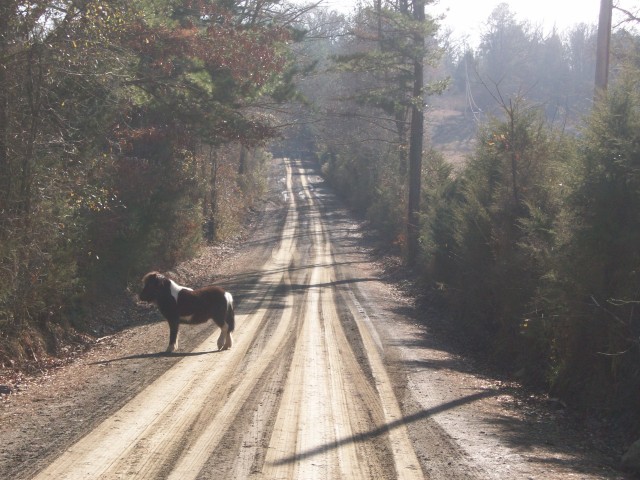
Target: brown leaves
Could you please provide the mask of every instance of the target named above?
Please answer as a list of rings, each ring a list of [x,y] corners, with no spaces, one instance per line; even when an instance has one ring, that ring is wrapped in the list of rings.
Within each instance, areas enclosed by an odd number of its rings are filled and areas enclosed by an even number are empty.
[[[204,19],[216,19],[205,22],[200,29],[191,22],[183,22],[180,26],[172,27],[166,25],[152,26],[139,22],[131,28],[128,45],[140,55],[146,64],[160,73],[168,76],[177,73],[178,67],[186,62],[206,65],[209,71],[227,70],[238,84],[255,88],[260,88],[274,75],[282,71],[287,59],[279,45],[289,40],[289,34],[285,29],[277,27],[247,26],[236,23],[229,12],[217,11],[212,13],[202,14]]]

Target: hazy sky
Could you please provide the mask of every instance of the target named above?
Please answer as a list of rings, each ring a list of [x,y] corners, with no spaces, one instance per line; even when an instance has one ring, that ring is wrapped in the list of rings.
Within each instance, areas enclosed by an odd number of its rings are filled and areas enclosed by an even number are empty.
[[[583,22],[596,25],[598,20],[600,0],[507,0],[509,5],[519,21],[528,20],[536,25],[543,24],[546,30],[551,30],[555,24],[559,30],[563,30],[575,24]],[[470,44],[476,44],[483,25],[493,10],[502,1],[498,0],[438,0],[437,4],[427,6],[427,12],[432,15],[444,12],[446,16],[442,23],[443,27],[452,29],[457,37],[468,35]],[[345,12],[351,11],[357,0],[324,0],[324,4],[332,8]],[[636,0],[619,0],[620,4],[634,10],[638,8],[640,1]]]
[[[511,10],[519,21],[527,20],[536,25],[543,25],[546,30],[551,30],[555,25],[560,31],[579,23],[597,24],[599,15],[600,0],[510,0],[505,2],[509,5]],[[498,0],[440,0],[436,7],[427,7],[439,12],[445,12],[443,26],[453,30],[457,36],[469,35],[473,41],[473,37],[478,38],[483,28],[483,24],[497,5],[502,2]]]

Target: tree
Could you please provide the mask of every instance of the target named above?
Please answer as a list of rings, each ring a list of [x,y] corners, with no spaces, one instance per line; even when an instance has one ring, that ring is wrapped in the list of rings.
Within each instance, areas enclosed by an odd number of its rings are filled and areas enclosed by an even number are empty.
[[[549,339],[548,312],[539,315],[543,308],[537,292],[550,264],[549,258],[556,241],[554,227],[562,206],[561,188],[556,180],[564,168],[559,160],[569,160],[572,154],[571,144],[554,133],[547,125],[541,110],[529,106],[522,98],[503,104],[505,118],[495,118],[480,130],[475,151],[465,166],[453,180],[445,178],[446,190],[434,193],[438,187],[431,184],[428,193],[437,208],[430,209],[424,234],[429,264],[428,278],[440,287],[439,294],[445,301],[452,319],[476,347],[502,365],[507,365],[512,373],[522,369],[530,382],[543,383],[551,365]]]
[[[162,1],[38,0],[27,2],[8,0],[0,4],[0,271],[0,357],[19,357],[44,348],[41,333],[73,321],[83,326],[79,308],[106,294],[98,285],[116,288],[151,265],[168,265],[193,251],[202,237],[203,201],[210,182],[203,178],[206,146],[217,148],[235,141],[254,148],[276,132],[258,103],[282,85],[279,76],[288,60],[287,46],[289,31],[271,2]],[[241,194],[251,187],[230,185],[256,178],[245,168],[241,177],[234,165],[225,191]],[[245,166],[259,166],[251,155]],[[18,337],[23,343],[4,341]]]
[[[407,237],[407,258],[409,262],[416,261],[419,252],[421,192],[423,143],[424,129],[424,117],[423,108],[425,103],[424,96],[424,57],[423,50],[425,46],[425,38],[423,33],[418,27],[413,36],[413,40],[416,53],[413,61],[414,65],[413,80],[413,92],[409,148],[409,181],[408,204]],[[424,0],[414,0],[414,9],[413,16],[416,23],[420,26],[425,22]]]
[[[606,90],[608,82],[611,31],[613,0],[601,0],[598,28],[598,37],[597,46],[596,65],[595,88],[596,96]]]
[[[427,95],[439,92],[444,87],[444,83],[424,84],[424,67],[439,57],[439,50],[432,44],[427,46],[425,39],[434,35],[436,30],[435,22],[424,14],[425,1],[413,2],[377,2],[374,8],[362,8],[353,17],[351,31],[355,34],[339,46],[343,49],[335,58],[341,82],[346,88],[342,97],[344,109],[348,110],[344,101],[352,102],[349,115],[350,123],[357,122],[368,125],[367,143],[379,143],[378,150],[372,155],[364,152],[362,143],[355,147],[361,152],[348,154],[363,157],[363,162],[344,157],[330,164],[349,163],[371,181],[356,190],[363,190],[361,197],[370,199],[362,201],[376,221],[393,211],[394,229],[389,235],[400,237],[408,255],[413,255],[418,244],[419,232],[420,187],[422,172],[423,107]],[[382,207],[390,201],[394,203],[392,208]],[[398,205],[404,210],[399,218]],[[379,157],[379,164],[373,161]]]
[[[640,356],[638,337],[640,322],[637,306],[640,289],[637,267],[640,261],[640,220],[637,207],[640,203],[640,137],[639,92],[636,69],[629,69],[618,84],[614,84],[595,107],[584,131],[577,172],[569,186],[567,223],[562,228],[569,233],[558,249],[556,281],[549,292],[556,301],[558,321],[556,343],[561,364],[554,382],[554,390],[582,406],[586,395],[590,398],[589,404],[601,408],[637,412],[637,395],[640,390],[640,378],[637,367]],[[636,421],[634,428],[640,427]]]
[[[539,32],[533,31],[528,23],[518,21],[506,3],[502,3],[493,10],[488,20],[486,28],[482,36],[477,58],[478,66],[477,75],[482,83],[473,95],[481,108],[487,112],[495,111],[500,109],[499,101],[495,101],[496,97],[511,98],[517,96],[530,96],[539,76],[536,61],[536,55],[541,38]]]

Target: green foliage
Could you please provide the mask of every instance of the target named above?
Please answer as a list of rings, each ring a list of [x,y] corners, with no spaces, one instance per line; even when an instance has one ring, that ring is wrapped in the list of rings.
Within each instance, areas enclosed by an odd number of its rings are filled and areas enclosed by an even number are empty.
[[[434,42],[424,42],[417,38],[434,37],[438,24],[431,18],[416,21],[411,11],[417,4],[393,4],[383,2],[379,9],[361,5],[350,19],[320,16],[310,18],[308,28],[312,32],[321,30],[326,39],[317,49],[307,53],[321,68],[321,78],[300,88],[314,108],[310,113],[314,120],[311,129],[316,152],[321,156],[324,174],[353,208],[364,214],[371,224],[380,231],[384,239],[405,247],[408,203],[409,140],[412,107],[421,110],[427,96],[441,91],[443,83],[437,82],[413,92],[414,63],[432,64],[441,54]],[[327,25],[332,25],[335,30],[326,33]]]
[[[176,152],[169,158],[161,159],[155,162],[134,157],[118,159],[112,163],[109,175],[102,177],[111,190],[118,193],[119,204],[99,211],[83,211],[82,217],[87,227],[87,240],[83,247],[82,277],[89,281],[92,292],[101,291],[108,286],[118,289],[128,280],[149,268],[167,268],[193,254],[201,238],[203,218],[199,202],[203,195],[204,184],[198,177],[199,161],[188,152]]]
[[[517,102],[504,105],[504,119],[490,123],[481,132],[476,150],[463,170],[457,174],[432,161],[425,191],[423,243],[426,275],[449,312],[454,323],[479,349],[520,379],[550,388],[576,408],[605,410],[624,419],[628,432],[639,430],[637,398],[640,391],[639,293],[640,235],[640,92],[636,74],[630,73],[597,104],[580,138],[574,141],[557,135],[542,119],[542,113]]]
[[[619,82],[602,103],[598,101],[584,128],[576,135],[579,114],[592,109],[595,30],[582,24],[566,34],[545,35],[525,22],[519,22],[504,4],[490,18],[480,49],[449,58],[455,87],[473,107],[475,120],[492,115],[481,127],[470,159],[454,169],[435,153],[425,152],[421,214],[421,264],[433,298],[438,299],[453,327],[482,353],[517,379],[550,389],[575,408],[603,410],[622,415],[627,429],[640,431],[638,403],[640,392],[640,320],[639,316],[640,208],[640,93],[637,70],[622,65],[637,65],[637,35],[618,30],[613,36],[613,83]],[[362,211],[388,242],[403,242],[401,223],[406,202],[407,114],[413,100],[407,97],[409,41],[390,25],[404,26],[395,15],[382,15],[379,25],[375,10],[362,9],[318,50],[338,60],[304,91],[318,107],[311,130],[322,154],[323,172],[350,204]],[[559,118],[566,119],[561,132],[553,125]],[[357,33],[354,37],[344,36],[345,30]],[[453,108],[445,100],[439,106]],[[330,121],[319,120],[324,113]]]
[[[451,258],[448,252],[450,246],[448,242],[453,234],[452,228],[455,224],[452,218],[453,212],[451,206],[461,200],[456,199],[457,183],[454,178],[453,168],[442,155],[434,151],[430,151],[425,163],[421,208],[422,214],[422,234],[421,238],[422,254],[425,264],[425,272],[432,277],[438,276],[433,272],[448,272],[452,271],[449,264]],[[440,286],[444,280],[449,285],[450,279],[440,279]]]
[[[257,194],[255,173],[262,168],[257,162],[247,162],[243,173],[231,166],[218,172],[217,181],[212,181],[211,157],[202,152],[231,143],[257,146],[274,134],[269,118],[254,107],[259,99],[287,86],[279,78],[288,60],[288,31],[273,12],[261,9],[264,3],[248,6],[230,2],[178,0],[55,1],[37,0],[28,3],[11,0],[0,4],[0,272],[0,361],[23,358],[55,343],[43,341],[71,323],[82,327],[82,310],[93,301],[105,301],[106,287],[117,290],[146,269],[168,267],[196,251],[202,240],[203,225],[217,215],[221,235],[232,235],[246,208],[244,202]],[[211,198],[219,198],[221,207],[212,212]]]
[[[322,169],[323,173],[350,206],[365,216],[372,226],[377,229],[385,240],[394,241],[398,240],[403,234],[405,211],[405,186],[397,170],[397,159],[392,152],[387,152],[386,158],[381,152],[363,148],[349,150],[344,148],[341,154],[335,154],[327,153],[321,157]]]
[[[636,73],[624,77],[596,107],[585,129],[580,156],[581,160],[569,199],[569,213],[566,220],[569,233],[561,249],[554,286],[559,322],[556,341],[560,363],[554,382],[555,390],[579,404],[621,411],[637,411],[637,399],[640,392],[640,374],[637,368],[640,357],[638,337],[640,322],[637,305],[640,300],[640,278],[637,271],[640,261],[640,136],[640,93]],[[584,395],[589,395],[589,402],[584,402]],[[640,426],[635,420],[635,429]]]
[[[442,185],[432,179],[426,184],[431,205],[426,230],[423,235],[430,277],[442,290],[448,306],[457,322],[473,337],[478,347],[491,353],[495,360],[528,369],[531,378],[542,379],[549,365],[548,350],[536,351],[537,335],[531,336],[531,314],[536,312],[536,290],[547,265],[546,255],[554,246],[554,223],[559,211],[560,201],[559,192],[548,185],[558,177],[560,159],[570,159],[571,151],[567,144],[546,127],[538,111],[516,102],[505,108],[506,119],[489,124],[480,134],[476,151],[464,170],[457,178]],[[436,164],[434,173],[446,180],[450,177],[450,171]]]
[[[238,169],[239,176],[237,181],[239,190],[242,196],[245,200],[242,205],[249,209],[254,208],[267,191],[267,186],[268,173],[267,168],[269,163],[272,158],[270,154],[261,149],[249,151],[243,149],[240,154],[241,162]]]
[[[424,103],[424,98],[412,98],[411,89],[413,78],[413,64],[418,58],[426,65],[433,65],[442,53],[432,45],[425,45],[420,48],[415,45],[414,35],[419,32],[423,38],[435,36],[437,25],[431,17],[422,22],[415,21],[406,6],[395,8],[384,6],[380,11],[370,8],[362,8],[354,19],[352,46],[347,51],[332,56],[336,71],[355,74],[367,79],[350,98],[358,105],[372,107],[381,111],[395,122],[399,142],[407,143],[405,136],[407,129],[405,123],[409,111],[414,102]],[[438,91],[437,85],[425,89],[424,95]]]

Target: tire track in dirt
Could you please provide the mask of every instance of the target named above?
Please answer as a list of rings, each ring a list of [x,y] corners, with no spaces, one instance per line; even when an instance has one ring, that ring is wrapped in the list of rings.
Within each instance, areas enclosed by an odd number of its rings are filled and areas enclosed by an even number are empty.
[[[385,423],[400,419],[399,407],[391,389],[374,389],[352,350],[337,313],[334,293],[335,271],[330,242],[322,224],[313,195],[308,195],[308,204],[312,206],[311,233],[315,255],[310,263],[313,267],[309,287],[302,338],[298,344],[290,375],[285,388],[284,407],[279,413],[270,450],[265,463],[264,478],[423,478],[420,466],[405,429],[388,430]],[[379,461],[380,442],[390,441],[394,458],[390,464]],[[299,176],[304,191],[309,192],[306,176],[302,172]],[[376,369],[385,368],[378,360],[373,363],[379,378],[385,375]]]
[[[399,478],[461,479],[510,478],[628,478],[590,457],[594,451],[573,443],[580,436],[558,432],[553,418],[532,421],[528,411],[504,401],[519,402],[456,356],[413,317],[414,305],[388,284],[383,271],[374,262],[365,232],[304,162],[276,161],[273,167],[287,172],[265,209],[250,240],[216,269],[210,254],[194,270],[211,271],[239,298],[237,343],[232,351],[217,353],[215,327],[185,330],[186,345],[196,349],[170,357],[140,353],[155,348],[164,335],[163,325],[136,326],[108,347],[78,363],[78,369],[61,370],[52,384],[23,408],[8,410],[3,428],[3,478],[34,478],[93,479],[136,478],[246,479],[369,478],[388,480]],[[197,283],[213,274],[197,274],[185,263],[184,272]],[[60,452],[65,453],[45,467]]]
[[[289,204],[284,228],[270,260],[260,270],[252,311],[238,313],[234,349],[216,353],[217,331],[115,413],[69,449],[35,478],[39,479],[122,478],[164,478],[185,480],[222,474],[227,478],[304,479],[346,478],[355,479],[424,478],[382,358],[374,327],[363,318],[354,295],[336,295],[337,271],[331,243],[319,211],[319,202],[307,181],[307,172],[293,162],[286,162],[286,190]],[[356,353],[342,322],[346,310],[355,321],[362,348]],[[348,309],[337,309],[338,298],[348,300]]]
[[[240,386],[233,391],[236,397],[246,392],[262,371],[257,363],[253,370],[240,372],[238,368],[254,338],[260,333],[263,319],[269,311],[271,294],[281,282],[285,282],[290,253],[294,248],[297,215],[293,203],[289,211],[279,246],[273,250],[272,259],[263,269],[264,274],[260,283],[267,286],[259,307],[253,315],[237,315],[237,325],[241,326],[235,336],[234,349],[225,352],[213,354],[217,349],[217,330],[195,349],[203,355],[190,354],[154,382],[121,409],[78,442],[38,475],[35,479],[118,478],[127,477],[156,478],[166,475],[165,459],[171,456],[170,451],[183,451],[185,439],[199,434],[192,429],[202,427],[198,425],[202,411],[218,410],[225,422],[230,423],[228,407],[231,403],[228,399],[233,378],[241,378]],[[284,332],[289,328],[286,317],[268,345],[274,352],[284,339]],[[196,441],[196,448],[187,451],[187,458],[197,458],[201,463],[200,446]],[[288,168],[287,187],[291,190],[291,176]],[[290,312],[290,307],[281,310],[283,316]],[[223,424],[216,424],[216,430],[225,428]],[[204,427],[203,431],[206,435],[211,428]],[[180,459],[180,466],[189,461]],[[211,445],[211,437],[206,436],[207,442]]]

